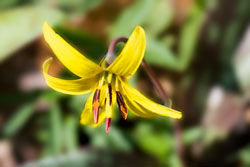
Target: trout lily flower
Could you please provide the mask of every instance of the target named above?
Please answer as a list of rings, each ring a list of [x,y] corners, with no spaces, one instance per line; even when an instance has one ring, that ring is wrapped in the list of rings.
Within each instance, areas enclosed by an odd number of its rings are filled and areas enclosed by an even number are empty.
[[[145,34],[143,28],[139,26],[135,28],[118,57],[108,66],[102,66],[103,63],[97,64],[87,58],[75,49],[69,44],[50,27],[48,23],[44,23],[43,30],[44,38],[58,58],[66,68],[79,77],[79,79],[73,80],[66,80],[57,78],[50,75],[48,73],[49,68],[52,61],[52,57],[46,60],[43,65],[43,74],[48,85],[55,90],[62,93],[73,95],[84,94],[92,91],[92,92],[85,105],[85,107],[81,115],[80,123],[95,126],[97,126],[106,119],[106,129],[107,133],[109,130],[111,119],[114,115],[115,107],[117,102],[122,118],[126,120],[128,115],[128,110],[136,116],[145,117],[150,117],[158,115],[166,116],[178,119],[182,117],[181,113],[175,110],[156,103],[152,101],[133,88],[129,86],[127,79],[135,73],[140,65],[144,55],[146,44]]]

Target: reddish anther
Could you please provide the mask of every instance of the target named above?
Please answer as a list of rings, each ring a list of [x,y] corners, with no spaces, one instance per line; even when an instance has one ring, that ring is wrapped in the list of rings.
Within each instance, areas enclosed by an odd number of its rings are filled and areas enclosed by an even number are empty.
[[[108,85],[109,93],[109,97],[110,101],[109,101],[111,106],[112,102],[112,87],[110,83]]]
[[[106,133],[110,132],[109,131],[109,130],[111,123],[111,118],[106,118]]]
[[[124,120],[126,120],[127,119],[128,111],[125,103],[121,93],[118,91],[116,91],[117,97],[117,101],[119,108],[119,110]]]
[[[94,92],[93,102],[93,106],[94,120],[95,124],[99,123],[98,122],[99,112],[100,106],[99,101],[100,93],[100,89],[96,89],[95,94]]]

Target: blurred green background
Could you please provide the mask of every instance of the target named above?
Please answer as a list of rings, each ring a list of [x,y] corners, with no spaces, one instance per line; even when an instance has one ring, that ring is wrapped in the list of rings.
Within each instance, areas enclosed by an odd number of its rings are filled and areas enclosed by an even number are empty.
[[[250,31],[249,27],[250,19],[250,0],[0,0],[0,7],[0,167],[12,167],[20,165],[27,167],[122,167],[126,166],[139,167],[250,167]],[[168,95],[172,98],[173,108],[183,112],[183,119],[177,122],[169,118],[161,117],[146,119],[136,117],[130,114],[125,122],[118,114],[112,121],[110,132],[105,134],[105,125],[95,128],[79,125],[79,119],[88,95],[76,96],[63,95],[48,88],[41,73],[41,66],[44,60],[54,54],[45,42],[42,33],[42,25],[45,21],[49,22],[61,36],[91,59],[97,62],[106,54],[109,43],[116,37],[123,36],[128,37],[135,26],[140,25],[145,29],[147,41],[145,59],[152,67]],[[131,80],[132,85],[152,99],[161,103],[157,93],[144,70],[140,69]],[[70,78],[74,77],[71,73],[65,70],[59,61],[54,61],[51,70],[51,74],[65,78]]]

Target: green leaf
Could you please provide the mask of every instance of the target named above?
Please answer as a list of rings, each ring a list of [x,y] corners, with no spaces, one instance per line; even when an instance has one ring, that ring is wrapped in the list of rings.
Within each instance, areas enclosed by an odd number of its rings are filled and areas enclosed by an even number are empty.
[[[180,158],[177,154],[178,153],[174,153],[172,154],[168,157],[167,158],[167,163],[169,166],[170,167],[181,167],[182,166]]]
[[[185,24],[184,25],[181,30],[181,32],[179,44],[179,51],[178,58],[179,56],[178,70],[182,71],[186,69],[191,61],[194,55],[195,45],[196,47],[197,40],[200,30],[202,24],[204,19],[204,12],[201,8],[201,7],[196,4],[192,9]]]
[[[59,106],[58,102],[53,102],[52,105],[51,109],[49,113],[50,122],[50,137],[51,137],[49,141],[50,141],[50,146],[51,150],[50,150],[52,155],[56,155],[60,153],[62,151],[63,141],[62,117],[61,111]]]
[[[172,151],[174,143],[173,142],[173,137],[164,131],[162,131],[156,128],[155,130],[152,125],[144,123],[140,123],[136,128],[135,134],[134,134],[136,142],[141,149],[145,151],[145,152],[155,156],[160,160],[163,162],[165,162],[167,155]]]
[[[58,6],[62,8],[66,11],[68,11],[74,13],[80,13],[85,12],[97,6],[98,5],[103,1],[99,0],[69,0],[71,1],[65,0],[58,0]],[[46,0],[49,1],[51,0]]]
[[[174,10],[171,4],[171,1],[169,0],[156,0],[155,3],[154,5],[153,3],[153,8],[150,14],[143,24],[146,27],[147,33],[152,34],[150,35],[155,36],[157,35],[161,32],[169,27],[172,22],[174,15]]]
[[[70,107],[75,113],[79,118],[84,108],[85,104],[87,100],[90,95],[90,93],[87,94],[75,96],[72,96],[69,102]]]
[[[0,61],[4,60],[7,56],[13,53],[25,45],[33,40],[37,37],[42,33],[42,26],[45,21],[47,21],[52,25],[61,21],[63,17],[62,13],[54,9],[38,7],[20,7],[22,8],[13,9],[0,12],[0,34],[1,38],[0,45]]]
[[[202,138],[203,132],[203,130],[199,127],[194,127],[186,130],[185,131],[183,135],[183,142],[187,145],[191,144],[198,140]]]
[[[3,128],[2,133],[4,137],[8,137],[8,138],[12,137],[22,128],[32,115],[34,113],[35,109],[34,101],[30,103],[26,104],[22,106],[18,109],[16,111],[12,117],[10,119],[5,125]]]
[[[68,154],[58,156],[50,157],[45,158],[41,160],[35,162],[31,162],[21,165],[23,167],[63,167],[87,167],[92,166],[89,164],[92,164],[97,161],[97,153],[94,152],[90,150],[91,151],[83,152],[76,152]]]
[[[131,146],[120,129],[116,128],[113,122],[113,125],[110,130],[109,133],[106,133],[105,130],[104,123],[100,126],[95,128],[91,127],[85,127],[86,131],[91,138],[91,144],[95,147],[99,148],[112,150],[127,151],[131,151]]]
[[[147,36],[147,44],[145,57],[146,61],[152,64],[165,68],[169,68],[174,69],[176,66],[177,68],[177,59],[168,47],[169,46],[165,45],[162,43],[151,37]]]
[[[107,133],[109,141],[110,145],[110,146],[116,150],[125,151],[131,151],[132,147],[129,142],[128,142],[123,134],[120,129],[115,127],[114,125],[108,134]]]
[[[64,129],[64,141],[66,149],[66,151],[71,152],[73,152],[77,150],[78,143],[77,142],[77,129],[79,122],[77,118],[72,115],[71,115],[67,117],[65,122]]]
[[[1,0],[0,3],[0,9],[5,9],[14,5],[18,4],[21,0]]]
[[[245,167],[246,165],[246,167],[250,165],[250,158],[249,160],[250,154],[250,146],[246,147],[244,149],[240,150],[239,154],[239,158],[244,165]]]
[[[141,24],[146,20],[150,13],[154,4],[154,1],[150,0],[137,0],[135,4],[125,10],[117,19],[117,20],[112,26],[110,30],[110,39],[114,39],[115,37],[122,36],[128,37],[132,31],[136,26]]]

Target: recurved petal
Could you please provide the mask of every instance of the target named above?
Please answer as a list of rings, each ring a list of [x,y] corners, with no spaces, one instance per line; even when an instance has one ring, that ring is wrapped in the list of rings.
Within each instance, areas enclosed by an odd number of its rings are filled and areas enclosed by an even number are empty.
[[[116,74],[121,76],[128,77],[132,76],[137,70],[144,56],[145,49],[146,43],[145,33],[142,27],[138,26],[137,26],[132,33],[123,49],[120,54],[114,61],[107,69],[109,71]]]
[[[130,112],[137,116],[142,117],[152,117],[157,115],[151,112],[147,110],[149,109],[147,109],[139,104],[138,104],[134,101],[133,101],[132,97],[131,97],[127,95],[126,96],[125,94],[124,99],[128,108]]]
[[[98,82],[101,77],[101,74],[99,74],[93,77],[89,78],[82,78],[74,80],[65,80],[54,77],[49,75],[48,72],[50,64],[52,60],[52,58],[50,58],[46,60],[43,65],[43,73],[46,81],[49,86],[55,90],[62,93],[74,95],[75,94],[83,94],[88,92],[92,90],[97,86]]]
[[[43,31],[44,37],[46,41],[49,45],[57,57],[65,66],[67,68],[73,73],[81,77],[88,77],[93,76],[101,72],[102,68],[98,65],[93,62],[80,53],[69,44],[50,27],[46,21],[43,26]]]
[[[100,105],[101,103],[99,114],[98,122],[96,125],[94,121],[93,106],[93,100],[94,92],[91,94],[86,103],[83,111],[81,115],[81,119],[80,122],[81,124],[85,124],[90,125],[95,127],[99,125],[104,121],[106,117],[106,113],[104,109],[103,103],[103,99],[104,101],[106,94],[106,90],[105,92],[106,87],[102,87],[101,89],[100,96],[100,101],[101,99]]]
[[[128,94],[127,93],[127,92],[124,87],[122,83],[120,82],[122,82],[119,78],[118,84],[118,88],[119,90],[122,94],[122,96],[125,102],[125,104],[129,111],[130,112],[137,116],[144,117],[152,117],[158,115],[153,113],[149,111],[148,110],[148,109],[142,106],[134,101],[132,95]]]
[[[182,113],[173,109],[172,109],[156,103],[147,98],[138,91],[135,89],[129,86],[128,83],[123,82],[125,81],[120,80],[121,87],[123,88],[123,91],[127,99],[127,102],[129,102],[128,107],[132,110],[133,110],[136,115],[144,117],[148,114],[148,117],[156,115],[168,116],[169,117],[179,119],[182,117]],[[140,111],[141,113],[137,112]],[[135,110],[132,109],[137,109]]]

